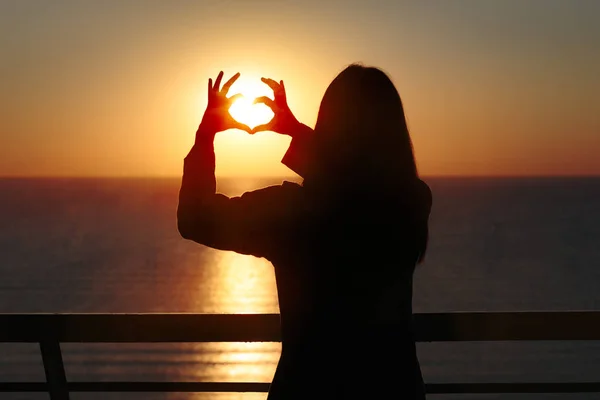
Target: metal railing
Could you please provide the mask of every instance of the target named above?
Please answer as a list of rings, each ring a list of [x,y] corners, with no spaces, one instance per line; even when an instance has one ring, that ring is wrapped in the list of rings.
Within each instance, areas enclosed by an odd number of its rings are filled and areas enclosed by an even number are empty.
[[[0,382],[0,392],[49,392],[51,400],[67,400],[70,392],[268,392],[269,383],[201,382],[68,382],[62,358],[60,343],[137,343],[230,342],[275,342],[280,340],[278,314],[233,315],[212,314],[0,314],[0,343],[39,343],[47,382]],[[416,339],[420,342],[495,341],[600,341],[600,311],[560,312],[484,312],[436,313],[418,314],[414,315]],[[583,393],[600,392],[600,382],[539,383],[462,383],[426,384],[427,393],[433,394],[470,393]]]

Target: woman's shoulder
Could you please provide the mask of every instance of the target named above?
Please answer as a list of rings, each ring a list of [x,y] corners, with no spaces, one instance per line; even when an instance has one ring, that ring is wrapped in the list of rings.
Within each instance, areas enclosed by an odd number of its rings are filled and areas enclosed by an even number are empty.
[[[419,195],[423,200],[427,200],[428,203],[432,203],[432,192],[430,187],[426,182],[421,179],[418,179],[416,184],[417,188],[417,192]]]
[[[419,207],[423,212],[423,214],[429,215],[431,211],[433,199],[432,191],[427,183],[421,179],[417,179],[415,192],[416,202]]]
[[[418,204],[430,204],[432,201],[432,192],[429,185],[423,180],[418,178],[407,181],[398,183],[393,183],[394,186],[391,192],[393,197],[403,199],[411,203],[415,202]]]
[[[389,199],[389,204],[392,209],[396,209],[400,216],[404,216],[406,212],[408,212],[416,216],[428,216],[431,211],[433,198],[432,197],[432,192],[428,184],[419,178],[406,182],[395,187]]]

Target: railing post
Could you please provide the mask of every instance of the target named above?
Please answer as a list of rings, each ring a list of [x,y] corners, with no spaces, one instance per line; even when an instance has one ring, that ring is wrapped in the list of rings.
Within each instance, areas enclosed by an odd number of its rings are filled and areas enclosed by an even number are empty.
[[[49,395],[51,400],[69,400],[69,395],[66,376],[61,352],[60,343],[56,340],[50,338],[40,341],[40,347],[48,388]]]

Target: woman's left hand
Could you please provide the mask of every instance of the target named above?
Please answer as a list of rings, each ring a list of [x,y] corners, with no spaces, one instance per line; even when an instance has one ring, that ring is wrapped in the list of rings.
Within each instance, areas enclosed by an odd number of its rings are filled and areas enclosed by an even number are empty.
[[[237,94],[227,98],[227,94],[230,88],[239,77],[241,73],[237,73],[226,82],[221,89],[219,89],[223,76],[223,72],[221,70],[213,86],[212,78],[208,82],[208,104],[199,128],[197,133],[197,137],[200,135],[204,136],[209,135],[214,136],[216,133],[230,129],[239,129],[251,133],[252,131],[250,127],[235,120],[229,112],[229,109],[236,100],[243,95]]]

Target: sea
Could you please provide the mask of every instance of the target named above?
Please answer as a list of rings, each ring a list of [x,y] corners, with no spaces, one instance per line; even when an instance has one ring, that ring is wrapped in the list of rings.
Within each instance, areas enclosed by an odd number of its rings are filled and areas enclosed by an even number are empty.
[[[180,180],[175,178],[71,178],[25,179],[0,179],[0,313],[160,313],[177,312],[206,313],[278,313],[278,305],[272,265],[265,259],[212,249],[181,238],[176,228],[176,209]],[[414,273],[414,312],[561,310],[600,310],[600,178],[424,178],[432,189],[434,200],[430,223],[430,244],[426,260]],[[280,343],[206,343],[202,344],[62,344],[69,381],[167,381],[270,382],[281,350]],[[517,382],[600,381],[600,341],[578,342],[419,343],[418,350],[425,381],[432,383],[469,382]],[[44,381],[44,375],[37,345],[0,343],[0,381]],[[148,393],[74,393],[72,399],[156,399],[183,400],[212,399],[265,399],[266,393],[205,394],[183,393],[152,394]],[[218,191],[233,196],[251,190],[282,182],[283,178],[219,178]],[[436,395],[429,399],[600,399],[600,394],[546,395]],[[49,399],[46,393],[0,393],[0,399]]]

